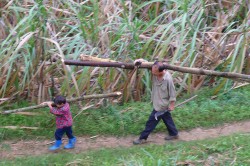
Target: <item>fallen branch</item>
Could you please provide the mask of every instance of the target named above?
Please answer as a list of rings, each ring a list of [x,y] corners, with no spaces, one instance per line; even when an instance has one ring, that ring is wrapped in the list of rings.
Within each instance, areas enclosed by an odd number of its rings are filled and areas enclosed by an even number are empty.
[[[113,92],[115,93],[101,94],[88,95],[76,98],[68,99],[67,102],[72,102],[84,100],[89,99],[97,99],[101,98],[116,97],[121,95],[123,93],[119,92]],[[41,108],[47,107],[47,105],[36,105],[34,106],[33,106],[22,108],[11,110],[7,110],[2,112],[1,114],[8,114],[12,113],[21,112],[25,111],[30,110]]]
[[[0,98],[0,105],[9,100],[11,99],[9,98]]]
[[[10,99],[11,98],[0,98],[0,101],[6,101]]]
[[[228,90],[224,92],[219,94],[219,95],[212,96],[211,99],[213,99],[217,98],[217,97],[225,94],[231,91],[232,90],[237,89],[241,87],[249,85],[249,83],[246,83],[239,85],[235,87],[233,87]]]
[[[225,72],[221,72],[209,70],[207,70],[200,68],[178,67],[180,66],[165,64],[160,68],[162,69],[166,69],[180,72],[185,73],[195,74],[200,75],[205,75],[223,77],[233,79],[240,79],[240,81],[243,81],[250,82],[250,75],[241,74],[239,73]],[[114,62],[108,62],[90,61],[86,61],[68,60],[64,60],[65,65],[87,66],[104,67],[111,67],[127,69],[134,69],[135,67],[136,66],[132,63]],[[138,67],[141,68],[146,68],[151,69],[153,63],[151,62],[144,62]]]
[[[90,105],[88,106],[87,106],[81,109],[81,110],[78,114],[74,116],[73,120],[85,110],[86,110],[94,106],[95,105]]]
[[[96,135],[91,137],[88,139],[93,139],[98,137],[100,135]]]
[[[188,99],[183,102],[176,105],[175,107],[178,107],[192,100],[198,96],[196,95]]]
[[[32,112],[16,112],[18,113],[14,113],[16,114],[29,116],[33,116],[42,115],[40,113]]]
[[[37,127],[32,127],[20,126],[22,127],[16,126],[0,126],[0,128],[11,129],[27,129],[36,130],[40,128]]]

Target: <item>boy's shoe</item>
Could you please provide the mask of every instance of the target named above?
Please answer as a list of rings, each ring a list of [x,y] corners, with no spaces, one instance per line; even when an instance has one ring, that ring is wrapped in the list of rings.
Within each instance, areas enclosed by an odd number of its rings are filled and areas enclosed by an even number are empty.
[[[76,139],[75,137],[71,139],[69,139],[68,144],[63,147],[66,149],[71,149],[75,147]]]
[[[146,143],[146,140],[144,139],[136,139],[138,140],[134,140],[133,143],[134,145],[138,145],[141,144]]]
[[[62,141],[60,140],[56,140],[54,145],[49,148],[49,150],[54,151],[60,148],[60,147],[62,143]]]
[[[166,136],[165,139],[166,140],[172,140],[180,138],[179,137],[179,135],[172,136],[168,135],[170,136]]]

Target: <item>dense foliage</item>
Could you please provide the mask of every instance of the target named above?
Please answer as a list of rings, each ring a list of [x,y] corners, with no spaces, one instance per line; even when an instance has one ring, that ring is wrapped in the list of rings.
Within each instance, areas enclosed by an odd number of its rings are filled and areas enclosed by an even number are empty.
[[[10,1],[2,0],[0,4],[0,73],[0,97],[26,98],[38,103],[49,99],[57,93],[65,94],[70,97],[84,94],[103,93],[124,89],[139,91],[139,95],[143,94],[150,95],[150,79],[149,74],[139,76],[139,83],[135,83],[135,78],[129,76],[127,71],[112,69],[66,66],[62,64],[61,59],[80,59],[79,55],[95,56],[120,61],[131,62],[137,58],[143,58],[151,61],[155,59],[168,59],[170,63],[182,66],[197,67],[214,70],[236,72],[249,74],[248,35],[249,28],[247,22],[249,15],[248,1],[242,0],[238,1],[190,0],[179,1],[175,0],[166,1],[162,0],[143,1],[135,0],[119,0],[92,0],[88,1],[78,0],[43,0],[14,0]],[[218,85],[218,91],[233,87],[233,82],[226,79],[213,78],[188,74],[174,73],[175,80],[178,92],[187,91],[192,93],[205,84]],[[131,92],[125,96],[128,101],[133,96]],[[124,87],[124,82],[129,82],[128,86]]]

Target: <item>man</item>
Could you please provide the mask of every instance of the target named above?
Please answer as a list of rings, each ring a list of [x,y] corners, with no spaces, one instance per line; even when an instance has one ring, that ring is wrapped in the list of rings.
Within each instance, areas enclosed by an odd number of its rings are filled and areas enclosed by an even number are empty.
[[[176,98],[176,94],[174,85],[173,80],[171,75],[167,70],[163,70],[159,67],[163,65],[163,63],[161,62],[157,61],[153,64],[152,68],[152,72],[153,76],[152,81],[152,94],[151,99],[153,103],[153,110],[147,122],[146,123],[145,129],[142,131],[140,136],[138,140],[133,141],[133,144],[136,145],[144,143],[147,139],[149,135],[155,128],[160,120],[162,119],[166,126],[169,134],[165,139],[166,140],[170,140],[177,139],[178,137],[178,132],[175,125],[170,112],[174,110]],[[135,61],[135,63],[141,62],[142,60],[140,59]]]

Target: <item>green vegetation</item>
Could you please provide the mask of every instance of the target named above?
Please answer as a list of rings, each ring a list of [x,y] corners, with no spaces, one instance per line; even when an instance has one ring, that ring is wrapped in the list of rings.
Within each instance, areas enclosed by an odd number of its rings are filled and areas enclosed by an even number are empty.
[[[150,101],[150,90],[151,84],[149,71],[134,77],[129,77],[129,71],[111,68],[84,67],[68,66],[63,65],[61,59],[80,59],[80,54],[102,58],[109,58],[116,61],[131,62],[139,57],[152,61],[156,59],[167,59],[170,64],[176,64],[180,66],[201,68],[219,71],[250,74],[250,60],[248,55],[249,45],[249,6],[248,1],[210,0],[154,0],[146,1],[136,0],[130,1],[114,0],[45,0],[24,1],[16,0],[0,0],[0,110],[19,108],[49,100],[57,94],[63,94],[69,98],[89,94],[105,93],[125,89],[123,105],[111,105],[104,102],[104,106],[97,109],[89,109],[78,115],[80,111],[76,103],[70,107],[74,117],[74,131],[77,136],[88,135],[113,135],[117,136],[138,135],[143,128],[152,108]],[[167,144],[163,146],[149,145],[124,149],[104,149],[78,154],[62,153],[43,156],[22,158],[11,161],[1,161],[0,165],[52,165],[64,165],[68,163],[83,165],[185,165],[180,162],[190,162],[196,165],[203,165],[206,161],[211,160],[210,166],[219,163],[226,165],[249,165],[249,134],[225,137],[206,141]],[[229,91],[235,84],[233,80],[173,72],[179,102],[184,101],[197,93],[198,97],[178,108],[172,114],[179,130],[186,130],[198,127],[211,127],[223,124],[250,119],[250,85]],[[54,116],[48,113],[48,108],[33,111],[40,115],[28,116],[15,114],[7,115],[0,115],[1,126],[19,126],[38,127],[38,130],[22,129],[17,130],[0,128],[0,142],[7,140],[34,139],[48,139],[53,138],[55,123]],[[155,131],[165,132],[165,126],[160,122]],[[138,92],[140,102],[132,102],[136,99],[131,92]],[[213,87],[202,89],[206,85]],[[214,95],[218,95],[215,99],[210,98]],[[1,145],[3,149],[9,149]]]
[[[250,154],[249,150],[250,146],[249,141],[250,134],[238,134],[240,135],[235,135],[208,140],[187,142],[167,143],[163,145],[151,145],[135,146],[128,148],[105,149],[93,150],[84,153],[74,154],[64,151],[58,153],[39,156],[26,157],[18,158],[12,161],[8,160],[0,161],[0,165],[9,166],[16,165],[56,165],[58,166],[70,164],[75,165],[97,166],[101,165],[103,166],[124,165],[129,166],[150,165],[165,166],[192,164],[202,166],[206,164],[211,165],[227,165],[246,166],[250,164]]]
[[[67,1],[51,0],[45,1],[39,0],[30,2],[14,0],[13,1],[1,0],[0,5],[0,41],[0,97],[5,98],[12,97],[20,99],[27,98],[33,102],[39,103],[51,99],[54,95],[59,93],[70,97],[85,94],[103,93],[123,89],[125,81],[133,83],[133,79],[128,79],[128,72],[123,70],[109,69],[105,68],[65,66],[61,63],[61,59],[80,59],[80,54],[126,62],[131,62],[139,57],[152,61],[156,59],[168,59],[170,64],[177,64],[181,66],[194,67],[222,71],[249,74],[250,64],[247,52],[249,40],[248,11],[249,11],[247,1],[242,2],[223,0],[219,2],[203,0],[192,0],[178,1],[174,0],[166,1],[161,0],[143,1],[136,0],[130,1],[93,0],[89,1],[80,0],[76,1]],[[175,74],[179,94],[184,91],[191,93],[200,89],[202,84],[210,81],[208,76],[200,77],[189,74],[178,73]],[[145,95],[144,90],[150,88],[147,80],[139,81],[138,86],[132,86],[127,89],[139,91]],[[219,89],[228,89],[232,87],[232,81],[225,79],[216,80]],[[128,93],[126,98],[131,99],[132,95]],[[57,58],[57,62],[52,61]]]
[[[178,108],[173,113],[174,119],[179,130],[185,130],[197,127],[211,127],[223,124],[224,123],[228,123],[250,119],[250,114],[249,110],[250,104],[249,100],[250,96],[250,86],[246,86],[238,89],[232,90],[222,95],[219,95],[216,99],[212,100],[210,96],[215,89],[207,88],[197,93],[198,97]],[[96,134],[122,136],[130,134],[137,135],[143,130],[145,123],[152,108],[151,103],[147,102],[136,102],[132,103],[127,103],[122,106],[115,105],[113,106],[102,107],[98,109],[89,109],[74,118],[74,131],[77,136],[86,135],[98,135]],[[1,121],[1,126],[20,126],[39,127],[39,130],[17,129],[19,130],[5,129],[0,129],[0,140],[15,139],[30,139],[40,137],[40,139],[46,139],[53,138],[55,123],[54,116],[50,114],[48,108],[43,109],[34,111],[39,113],[42,115],[29,116],[13,114],[9,115],[0,115]],[[72,104],[72,111],[74,117],[79,111],[76,104]],[[157,127],[155,131],[165,131],[165,127],[163,123],[160,123]],[[184,96],[178,102],[188,98],[188,96]],[[17,105],[21,107],[25,105]]]

